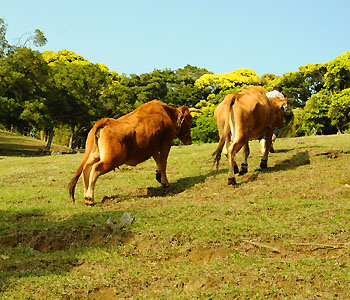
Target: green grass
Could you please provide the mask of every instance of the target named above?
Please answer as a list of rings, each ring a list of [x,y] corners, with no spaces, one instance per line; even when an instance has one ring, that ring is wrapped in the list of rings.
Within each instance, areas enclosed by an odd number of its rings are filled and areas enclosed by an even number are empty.
[[[41,155],[44,154],[46,146],[46,142],[38,140],[38,139],[26,136],[17,135],[6,131],[0,130],[0,155],[15,156]],[[50,151],[63,152],[72,152],[68,147],[52,144]]]
[[[76,191],[77,204],[73,205],[68,199],[66,186],[82,159],[82,154],[47,156],[24,156],[20,155],[0,156],[0,299],[269,299],[348,299],[350,295],[350,224],[350,179],[349,175],[350,153],[350,135],[277,139],[275,146],[278,152],[270,155],[268,168],[265,172],[259,169],[258,141],[251,141],[251,155],[249,159],[248,174],[237,178],[238,187],[227,186],[227,162],[223,157],[218,175],[215,179],[211,156],[217,144],[205,144],[171,148],[168,164],[168,179],[172,185],[169,190],[161,188],[155,179],[155,164],[151,159],[133,168],[124,166],[99,178],[96,187],[96,206],[87,208],[83,203],[83,190],[80,178]],[[135,216],[135,221],[120,232],[112,232],[105,226],[109,216],[116,222],[126,210]],[[242,153],[236,158],[240,165]]]

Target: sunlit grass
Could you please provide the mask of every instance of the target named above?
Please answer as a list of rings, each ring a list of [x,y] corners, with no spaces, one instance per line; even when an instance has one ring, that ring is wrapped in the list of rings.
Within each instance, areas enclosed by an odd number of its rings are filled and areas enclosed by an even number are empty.
[[[0,294],[2,299],[81,299],[113,297],[117,299],[230,299],[234,298],[283,299],[346,298],[350,281],[349,249],[350,187],[349,165],[350,161],[350,135],[277,139],[275,147],[278,152],[270,155],[269,167],[265,172],[259,169],[258,141],[251,141],[251,155],[249,159],[248,174],[237,178],[238,187],[227,186],[227,161],[222,157],[219,174],[215,178],[211,155],[217,144],[209,144],[175,147],[171,150],[168,163],[168,178],[172,186],[168,189],[162,189],[155,179],[155,164],[151,159],[133,168],[124,166],[99,178],[96,187],[96,207],[85,207],[81,178],[77,184],[75,206],[69,201],[66,186],[82,159],[82,154],[47,156],[0,156]],[[115,235],[106,231],[106,221],[110,216],[116,223],[125,210],[136,216],[134,222]],[[240,165],[242,154],[238,154],[237,160]]]

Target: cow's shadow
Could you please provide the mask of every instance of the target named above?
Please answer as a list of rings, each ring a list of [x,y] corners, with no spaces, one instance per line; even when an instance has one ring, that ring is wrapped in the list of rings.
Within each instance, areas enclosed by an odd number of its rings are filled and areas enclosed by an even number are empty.
[[[302,151],[304,152],[299,152],[295,154],[290,158],[276,163],[273,167],[271,167],[264,169],[258,169],[255,171],[267,173],[279,171],[284,171],[299,168],[297,167],[309,164],[310,164],[310,157],[308,151]]]
[[[149,197],[153,197],[158,196],[156,197],[169,196],[173,196],[177,194],[181,193],[191,188],[197,184],[202,183],[209,177],[211,177],[215,176],[215,170],[212,170],[204,174],[199,175],[181,178],[171,184],[171,186],[167,188],[161,187],[148,187],[146,192],[145,195],[141,195],[140,197],[148,198]],[[222,169],[218,170],[217,174],[225,173],[229,170],[225,169]]]
[[[153,197],[172,196],[181,193],[197,184],[202,183],[209,177],[215,177],[215,170],[212,170],[207,173],[195,176],[187,177],[179,179],[175,182],[168,188],[158,187],[148,187],[144,195],[139,196],[145,198],[149,197]],[[284,171],[298,168],[299,166],[310,164],[310,157],[308,151],[305,151],[294,154],[291,158],[278,162],[273,166],[266,169],[262,169],[260,168],[249,174],[249,173],[241,177],[241,181],[238,185],[250,182],[258,181],[259,173],[270,173],[280,171]],[[228,168],[219,169],[217,174],[228,173]],[[284,152],[290,152],[287,148]]]
[[[181,178],[176,181],[171,183],[170,187],[166,188],[160,185],[156,187],[139,188],[132,190],[132,196],[136,196],[140,198],[161,197],[165,197],[174,196],[183,192],[189,189],[197,184],[202,183],[209,177],[215,177],[215,170],[211,170],[206,173],[198,175]],[[115,194],[117,195],[104,196],[101,201],[96,203],[96,206],[107,205],[111,203],[116,203],[126,201],[130,199],[131,194],[125,195]],[[229,169],[220,169],[217,174],[227,173]]]

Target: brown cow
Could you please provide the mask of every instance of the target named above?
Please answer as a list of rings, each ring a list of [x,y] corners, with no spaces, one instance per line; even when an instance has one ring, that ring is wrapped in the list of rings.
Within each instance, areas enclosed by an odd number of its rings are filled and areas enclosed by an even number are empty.
[[[264,89],[260,87],[254,87],[242,92],[230,94],[226,96],[224,100],[216,109],[214,114],[218,127],[220,139],[217,149],[213,154],[217,165],[217,170],[223,148],[225,147],[224,152],[228,153],[229,165],[228,184],[236,185],[236,181],[234,175],[236,172],[240,175],[247,173],[248,169],[247,159],[250,153],[249,144],[249,140],[256,139],[266,135],[266,149],[261,161],[260,168],[267,168],[268,154],[274,129],[281,128],[284,126],[284,113],[287,109],[287,99],[276,98],[268,99]],[[235,161],[235,156],[243,146],[243,151],[244,161],[241,165],[240,172]]]
[[[84,193],[85,204],[90,205],[94,205],[94,190],[97,178],[102,175],[124,164],[134,166],[152,157],[155,161],[157,166],[156,171],[156,178],[163,186],[167,187],[170,185],[166,176],[166,168],[168,155],[171,147],[172,140],[177,136],[183,144],[188,145],[192,143],[190,132],[192,123],[192,118],[190,114],[190,110],[186,105],[176,109],[156,100],[154,100],[141,106],[130,113],[118,119],[106,118],[97,121],[89,133],[87,138],[84,157],[68,187],[69,189],[70,198],[75,202],[74,193],[76,184],[81,173],[83,173]]]

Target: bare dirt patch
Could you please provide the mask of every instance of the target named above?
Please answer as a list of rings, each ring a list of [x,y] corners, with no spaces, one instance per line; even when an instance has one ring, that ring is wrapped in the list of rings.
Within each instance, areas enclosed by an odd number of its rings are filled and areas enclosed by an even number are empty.
[[[88,228],[76,228],[68,230],[67,229],[55,230],[40,232],[39,231],[27,233],[20,233],[16,235],[6,236],[0,237],[0,245],[11,248],[21,245],[30,247],[39,252],[48,253],[70,249],[75,249],[95,244],[117,245],[129,243],[133,238],[133,234],[124,230],[120,230],[115,232],[108,228],[99,228],[94,225]]]

